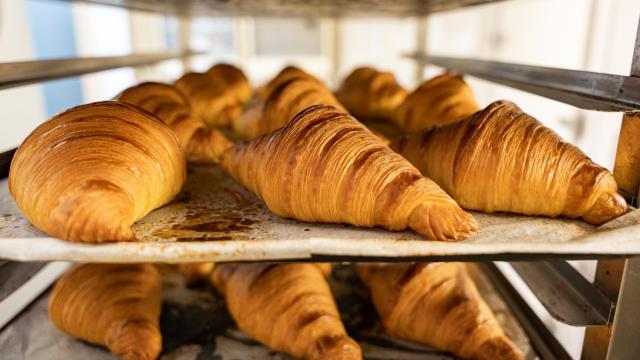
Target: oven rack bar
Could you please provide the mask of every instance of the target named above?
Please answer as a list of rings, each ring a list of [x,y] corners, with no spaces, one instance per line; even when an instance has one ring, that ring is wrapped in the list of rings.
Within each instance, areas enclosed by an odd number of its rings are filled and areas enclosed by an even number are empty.
[[[423,65],[429,64],[448,69],[455,72],[475,77],[535,94],[588,110],[616,112],[640,112],[640,78],[632,76],[627,76],[593,72],[490,61],[476,59],[435,56],[414,53],[405,55]]]

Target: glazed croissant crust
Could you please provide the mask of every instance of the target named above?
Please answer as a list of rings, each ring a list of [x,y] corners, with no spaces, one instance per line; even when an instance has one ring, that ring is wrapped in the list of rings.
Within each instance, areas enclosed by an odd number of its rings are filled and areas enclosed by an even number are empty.
[[[136,107],[121,102],[109,101],[79,106],[63,112],[41,125],[30,134],[17,151],[13,159],[9,176],[9,188],[19,208],[35,226],[52,236],[71,241],[97,242],[110,241],[131,241],[136,239],[130,225],[151,211],[171,201],[180,190],[186,178],[185,163],[177,137],[164,123],[152,115]]]
[[[158,270],[152,264],[84,264],[74,266],[61,277],[54,286],[49,299],[49,315],[53,323],[61,330],[77,338],[96,344],[105,346],[114,354],[123,359],[138,360],[156,359],[160,354],[162,345],[159,321],[161,310],[161,279]]]
[[[509,101],[498,101],[472,116],[460,122],[414,135],[410,135],[391,145],[427,176],[435,181],[464,208],[489,212],[509,212],[532,215],[579,217],[592,224],[599,224],[623,214],[627,207],[625,201],[617,192],[617,185],[610,172],[594,163],[576,147],[563,141],[558,135]]]
[[[464,264],[452,262],[448,263],[388,264],[360,265],[356,269],[360,278],[370,290],[373,303],[387,332],[392,336],[429,345],[442,350],[450,351],[464,358],[483,360],[506,360],[525,359],[519,349],[507,338],[491,310],[481,297]]]
[[[300,113],[284,127],[273,133],[249,142],[237,143],[223,154],[221,164],[230,175],[260,197],[275,215],[311,222],[341,222],[365,227],[381,226],[391,230],[401,230],[409,227],[431,239],[446,240],[458,240],[466,237],[478,227],[472,216],[464,211],[432,181],[420,175],[419,171],[403,158],[395,153],[354,118],[331,107],[323,106],[313,106]]]
[[[221,153],[232,144],[222,133],[215,129],[210,129],[199,119],[194,116],[188,101],[176,87],[167,84],[152,82],[147,82],[126,89],[116,97],[117,100],[135,105],[150,112],[166,123],[177,135],[187,160],[191,162],[206,163],[218,163]]]
[[[327,264],[311,264],[307,263],[291,264],[249,263],[245,264],[221,264],[214,269],[213,281],[219,291],[225,295],[228,309],[240,329],[248,335],[275,350],[288,353],[297,358],[308,359],[361,359],[362,355],[358,344],[347,335],[324,274],[329,268]]]
[[[393,118],[399,127],[408,132],[413,132],[448,124],[460,120],[478,111],[479,107],[470,88],[459,75],[446,73],[425,82],[410,94],[406,98],[394,114]]]
[[[407,96],[407,90],[400,86],[392,73],[388,72],[381,72],[370,67],[359,67],[346,77],[336,93],[338,99],[349,111],[353,116],[360,120],[381,119],[389,120],[393,119],[396,111]]]

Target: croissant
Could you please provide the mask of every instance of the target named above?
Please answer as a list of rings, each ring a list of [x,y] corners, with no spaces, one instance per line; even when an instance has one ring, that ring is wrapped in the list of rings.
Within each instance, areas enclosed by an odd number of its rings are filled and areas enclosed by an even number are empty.
[[[523,353],[507,338],[488,305],[484,302],[463,263],[447,263],[391,264],[359,265],[357,269],[358,276],[370,290],[372,300],[387,333],[394,337],[422,343],[439,349],[448,351],[464,358],[483,360],[501,360],[524,359]]]
[[[159,326],[162,291],[160,274],[152,264],[83,264],[74,266],[61,277],[54,286],[49,299],[49,317],[57,328],[77,338],[96,344],[105,346],[114,354],[123,359],[139,360],[156,359],[161,352],[162,344]]]
[[[214,81],[224,84],[235,97],[243,104],[248,103],[252,97],[252,89],[249,81],[243,72],[238,68],[229,64],[216,64],[207,71],[208,74],[213,77]]]
[[[221,153],[232,144],[222,133],[215,129],[210,129],[199,119],[192,115],[192,110],[187,100],[177,88],[171,85],[154,82],[145,82],[125,90],[116,97],[117,100],[135,105],[154,114],[163,121],[176,133],[188,162],[209,163],[218,163]]]
[[[186,284],[189,285],[194,284],[207,279],[213,270],[215,265],[213,262],[204,262],[200,263],[189,263],[179,264],[178,268],[184,279]]]
[[[238,142],[223,154],[221,164],[230,175],[262,199],[275,215],[311,222],[343,222],[358,226],[372,227],[378,225],[391,230],[400,230],[409,227],[430,238],[441,240],[455,240],[464,238],[478,227],[471,215],[465,212],[433,182],[420,175],[419,171],[388,147],[354,118],[331,107],[325,106],[313,106],[300,113],[286,125],[275,132],[252,141]]]
[[[9,177],[9,188],[19,208],[34,225],[51,236],[71,241],[98,242],[135,240],[131,225],[151,211],[171,201],[180,190],[186,179],[185,163],[177,137],[164,123],[152,115],[134,106],[120,102],[106,101],[75,107],[60,114],[36,128],[26,139],[17,151],[12,161]]]
[[[479,107],[470,88],[459,75],[446,73],[425,82],[408,96],[396,111],[393,117],[397,125],[407,132],[413,132],[451,123],[462,119],[478,111]]]
[[[266,100],[272,92],[284,83],[289,81],[295,78],[305,78],[316,82],[321,83],[317,78],[303,70],[297,67],[293,66],[288,66],[283,69],[270,81],[261,89],[259,93],[262,100]]]
[[[599,224],[623,214],[627,207],[625,201],[617,192],[617,184],[610,172],[594,163],[576,147],[563,141],[558,135],[509,101],[498,101],[472,116],[457,123],[408,136],[393,143],[392,147],[421,170],[423,174],[434,180],[464,208],[489,212],[510,212],[530,215],[563,216],[573,218],[580,217],[591,224]]]
[[[246,113],[252,119],[238,122],[234,129],[237,133],[246,138],[252,139],[280,128],[292,119],[301,111],[313,105],[325,105],[332,106],[340,110],[345,111],[342,106],[330,91],[321,83],[316,80],[305,77],[294,77],[274,89],[266,100],[261,106],[261,114],[257,116]],[[246,119],[246,117],[240,117]]]
[[[396,110],[406,98],[407,94],[407,90],[400,86],[392,73],[388,72],[381,72],[369,67],[360,67],[353,71],[342,83],[336,94],[338,99],[356,118],[361,120],[374,119],[392,119]]]
[[[217,126],[222,127],[230,126],[231,122],[241,114],[244,106],[232,87],[227,87],[225,82],[215,78],[207,73],[196,73],[192,72],[184,75],[173,84],[186,96],[192,107],[194,114],[205,122],[208,126],[215,127]]]
[[[362,359],[360,346],[347,335],[329,287],[323,273],[327,267],[306,263],[290,264],[247,263],[245,264],[224,264],[216,266],[212,279],[215,285],[225,296],[228,309],[240,329],[248,335],[275,350],[288,353],[297,358],[310,359]]]

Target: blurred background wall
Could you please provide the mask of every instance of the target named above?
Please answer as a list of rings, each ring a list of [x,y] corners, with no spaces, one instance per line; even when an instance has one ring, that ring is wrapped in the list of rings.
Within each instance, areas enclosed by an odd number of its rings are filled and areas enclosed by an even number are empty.
[[[404,86],[413,87],[442,70],[434,67],[424,69],[402,55],[421,49],[433,54],[459,56],[621,74],[628,74],[640,12],[640,0],[511,0],[420,18],[341,18],[337,19],[303,18],[194,17],[187,23],[190,48],[208,53],[192,58],[187,64],[194,70],[204,71],[217,62],[231,62],[242,66],[254,84],[262,84],[288,63],[302,66],[335,87],[356,65],[371,65],[394,72]],[[0,0],[0,62],[63,57],[122,55],[137,52],[162,51],[184,47],[179,38],[180,19],[173,16],[128,11],[121,8],[45,0]],[[184,71],[183,61],[173,60],[152,66],[117,69],[74,78],[0,91],[1,118],[0,151],[16,147],[35,126],[60,110],[85,102],[109,99],[128,86],[143,80],[172,81]],[[597,162],[612,169],[621,114],[589,112],[540,97],[472,78],[468,78],[482,106],[499,99],[510,99],[578,146]],[[567,326],[553,320],[532,295],[527,295],[528,300],[573,356],[579,357],[584,329]],[[588,278],[593,278],[594,262],[573,262]],[[426,28],[424,40],[417,36],[420,28]],[[527,287],[519,282],[520,291],[528,293]],[[511,274],[516,284],[518,276]]]

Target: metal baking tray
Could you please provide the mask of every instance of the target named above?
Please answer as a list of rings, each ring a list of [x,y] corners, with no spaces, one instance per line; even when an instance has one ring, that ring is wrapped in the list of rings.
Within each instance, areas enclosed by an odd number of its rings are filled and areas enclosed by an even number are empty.
[[[72,243],[49,237],[32,226],[17,209],[8,189],[6,179],[0,182],[0,258],[22,261],[42,261],[61,260],[95,262],[166,262],[296,260],[338,261],[487,260],[527,260],[557,258],[588,259],[612,257],[626,257],[640,254],[640,210],[633,210],[621,217],[599,227],[577,220],[497,214],[474,213],[481,226],[481,230],[463,242],[429,241],[413,231],[393,232],[377,228],[358,228],[351,225],[307,223],[278,217],[272,214],[260,200],[230,178],[218,166],[190,166],[188,180],[182,193],[173,203],[156,210],[133,226],[140,242],[96,244]]]

